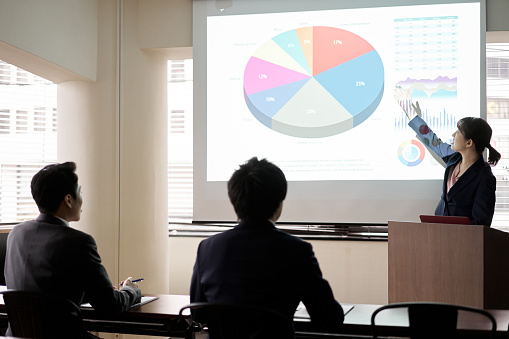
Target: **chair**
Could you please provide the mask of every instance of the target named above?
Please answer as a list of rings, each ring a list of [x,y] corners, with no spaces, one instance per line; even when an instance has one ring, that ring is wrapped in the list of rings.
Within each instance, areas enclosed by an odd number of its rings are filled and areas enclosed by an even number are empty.
[[[5,260],[6,254],[7,238],[9,234],[7,233],[0,233],[0,285],[4,285],[5,287],[6,283],[4,274]]]
[[[479,335],[469,335],[469,338],[493,338],[497,328],[495,319],[491,314],[484,310],[463,306],[443,303],[421,302],[408,302],[406,303],[396,303],[383,306],[374,311],[371,318],[371,327],[374,339],[378,338],[378,333],[382,326],[375,323],[375,319],[380,312],[391,309],[400,309],[407,308],[409,325],[408,331],[409,335],[405,336],[414,339],[422,339],[427,338],[448,339],[457,337],[457,329],[458,315],[459,311],[473,313],[477,314],[488,320],[491,325],[491,330],[488,335],[484,332],[478,332]]]
[[[43,339],[50,338],[55,339],[66,338],[81,339],[87,338],[87,333],[85,330],[80,310],[74,303],[66,299],[56,296],[33,292],[17,290],[7,290],[2,293],[6,308],[9,323],[13,336],[28,338],[39,338]]]
[[[210,302],[197,302],[184,306],[179,313],[179,317],[182,324],[185,324],[187,336],[191,338],[192,332],[202,329],[208,332],[210,339],[279,339],[294,338],[293,319],[289,319],[278,312],[267,308],[251,305],[230,303]],[[200,327],[195,321],[188,323],[186,318],[183,314],[185,309],[196,310],[197,320],[203,322]]]

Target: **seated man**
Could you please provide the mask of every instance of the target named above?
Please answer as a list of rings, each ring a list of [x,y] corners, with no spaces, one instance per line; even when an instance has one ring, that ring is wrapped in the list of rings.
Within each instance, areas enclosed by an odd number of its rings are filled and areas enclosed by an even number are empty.
[[[317,329],[325,331],[336,331],[344,321],[344,311],[335,299],[328,282],[323,278],[316,258],[310,244],[275,227],[275,223],[280,216],[287,190],[287,182],[283,173],[278,167],[264,159],[252,158],[233,173],[228,183],[228,195],[240,222],[236,227],[202,241],[199,246],[193,273],[190,292],[191,302],[222,302],[251,304],[268,308],[277,311],[291,321],[300,300],[304,303],[313,323]],[[203,312],[195,311],[192,318],[200,322],[206,322]]]
[[[5,269],[6,284],[8,289],[35,291],[63,297],[70,300],[79,306],[86,299],[98,312],[115,313],[124,311],[141,300],[141,293],[136,283],[132,282],[130,278],[125,280],[120,291],[114,288],[101,261],[95,241],[92,236],[70,227],[68,222],[80,220],[82,203],[81,187],[78,183],[75,163],[68,162],[46,166],[33,177],[31,184],[32,195],[41,213],[36,220],[28,221],[14,227],[8,236]],[[6,335],[11,335],[9,328]]]

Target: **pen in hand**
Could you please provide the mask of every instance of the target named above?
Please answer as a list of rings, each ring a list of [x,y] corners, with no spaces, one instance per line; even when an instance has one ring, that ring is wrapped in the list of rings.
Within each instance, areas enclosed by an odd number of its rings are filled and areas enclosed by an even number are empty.
[[[144,280],[144,278],[139,278],[131,281],[134,283],[135,282],[139,282]],[[117,286],[121,286],[123,285],[125,281],[123,281]]]

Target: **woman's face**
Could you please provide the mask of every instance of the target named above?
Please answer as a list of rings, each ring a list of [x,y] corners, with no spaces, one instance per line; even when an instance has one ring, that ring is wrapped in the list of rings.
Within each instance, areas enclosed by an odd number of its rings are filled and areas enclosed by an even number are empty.
[[[451,144],[451,149],[457,152],[461,152],[461,151],[466,149],[467,145],[467,143],[470,139],[467,140],[461,131],[458,129],[457,131],[452,134],[453,138],[453,140]]]

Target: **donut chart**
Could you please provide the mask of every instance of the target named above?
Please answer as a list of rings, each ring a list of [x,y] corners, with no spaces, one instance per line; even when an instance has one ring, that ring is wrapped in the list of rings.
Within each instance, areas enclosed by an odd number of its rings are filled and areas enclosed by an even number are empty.
[[[340,134],[361,124],[373,114],[382,99],[384,87],[384,67],[378,52],[366,40],[351,32],[333,27],[313,26],[286,31],[264,42],[251,56],[244,70],[244,97],[251,114],[261,123],[274,131],[291,136],[309,138],[318,138]]]
[[[398,157],[401,163],[407,166],[411,167],[419,165],[423,161],[425,154],[425,150],[423,144],[416,140],[406,140],[399,145],[398,152]]]

